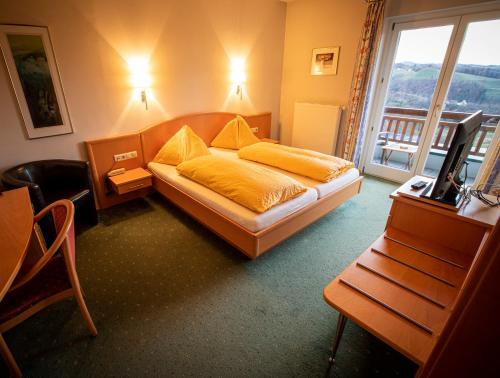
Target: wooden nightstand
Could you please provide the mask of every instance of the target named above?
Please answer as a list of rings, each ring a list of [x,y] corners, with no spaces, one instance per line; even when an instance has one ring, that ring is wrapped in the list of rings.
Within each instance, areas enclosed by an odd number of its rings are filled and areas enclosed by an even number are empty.
[[[125,173],[114,176],[108,178],[114,191],[120,195],[148,187],[152,185],[152,174],[142,168],[137,168],[125,171]]]
[[[261,138],[261,141],[264,142],[276,144],[279,144],[280,143],[279,140],[277,140],[269,138]]]

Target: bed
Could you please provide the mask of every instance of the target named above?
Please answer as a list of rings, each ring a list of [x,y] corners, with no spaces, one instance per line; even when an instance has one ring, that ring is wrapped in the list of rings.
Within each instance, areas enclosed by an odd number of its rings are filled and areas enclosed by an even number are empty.
[[[153,175],[153,188],[171,202],[249,257],[255,259],[279,243],[322,217],[355,195],[360,191],[362,179],[357,169],[352,169],[326,184],[272,167],[266,167],[292,177],[306,186],[307,190],[301,195],[260,214],[255,213],[219,194],[178,174],[175,167],[151,162],[153,158],[166,141],[185,124],[189,125],[208,145],[229,120],[235,117],[235,113],[206,113],[182,116],[145,129],[135,134],[95,141],[86,142],[94,177],[98,182],[96,186],[97,196],[101,205],[108,206],[118,203],[122,200],[113,193],[106,192],[105,174],[109,169],[109,163],[100,163],[119,151],[123,151],[123,145],[132,148],[138,137],[140,150],[137,157],[141,162],[139,166],[147,167]],[[268,138],[270,133],[271,113],[243,117],[251,126],[258,128],[257,137]],[[210,147],[210,153],[233,159],[238,159],[236,151]]]

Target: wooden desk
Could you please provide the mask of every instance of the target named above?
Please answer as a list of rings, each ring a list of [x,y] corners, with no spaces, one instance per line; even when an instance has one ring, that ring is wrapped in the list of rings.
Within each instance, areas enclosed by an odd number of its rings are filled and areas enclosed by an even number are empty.
[[[0,297],[1,301],[11,285],[19,270],[25,257],[29,244],[32,233],[34,217],[29,196],[28,188],[24,187],[19,189],[3,192],[0,196]]]
[[[467,208],[456,212],[422,201],[417,197],[401,196],[398,192],[407,190],[409,182],[391,194],[393,203],[384,233],[346,269],[324,289],[324,300],[340,313],[331,361],[333,363],[346,320],[350,319],[406,356],[422,367],[428,360],[465,286],[472,284],[467,278],[472,267],[481,254],[487,238],[498,220],[500,209],[487,207],[474,198]]]

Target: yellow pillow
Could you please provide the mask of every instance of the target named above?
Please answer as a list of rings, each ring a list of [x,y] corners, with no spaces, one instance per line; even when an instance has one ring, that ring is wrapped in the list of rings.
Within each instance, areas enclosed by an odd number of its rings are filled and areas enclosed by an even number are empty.
[[[178,132],[167,141],[154,158],[153,161],[159,163],[173,165],[177,165],[185,161],[192,159],[196,157],[211,154],[203,140],[188,126],[184,125]]]
[[[214,139],[211,143],[211,146],[215,147],[231,149],[238,149],[260,142],[260,140],[254,135],[246,121],[241,116],[237,115],[233,120],[229,121],[221,131]]]

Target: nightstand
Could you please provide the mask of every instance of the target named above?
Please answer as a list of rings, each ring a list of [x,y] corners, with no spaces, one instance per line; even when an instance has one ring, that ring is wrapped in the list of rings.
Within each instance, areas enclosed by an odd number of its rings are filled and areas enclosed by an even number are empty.
[[[269,138],[261,138],[261,141],[264,142],[276,144],[279,144],[280,143],[279,140],[277,140]]]
[[[121,174],[114,176],[108,178],[114,191],[120,195],[148,187],[152,185],[152,174],[146,170],[142,168],[137,168],[128,170]]]

